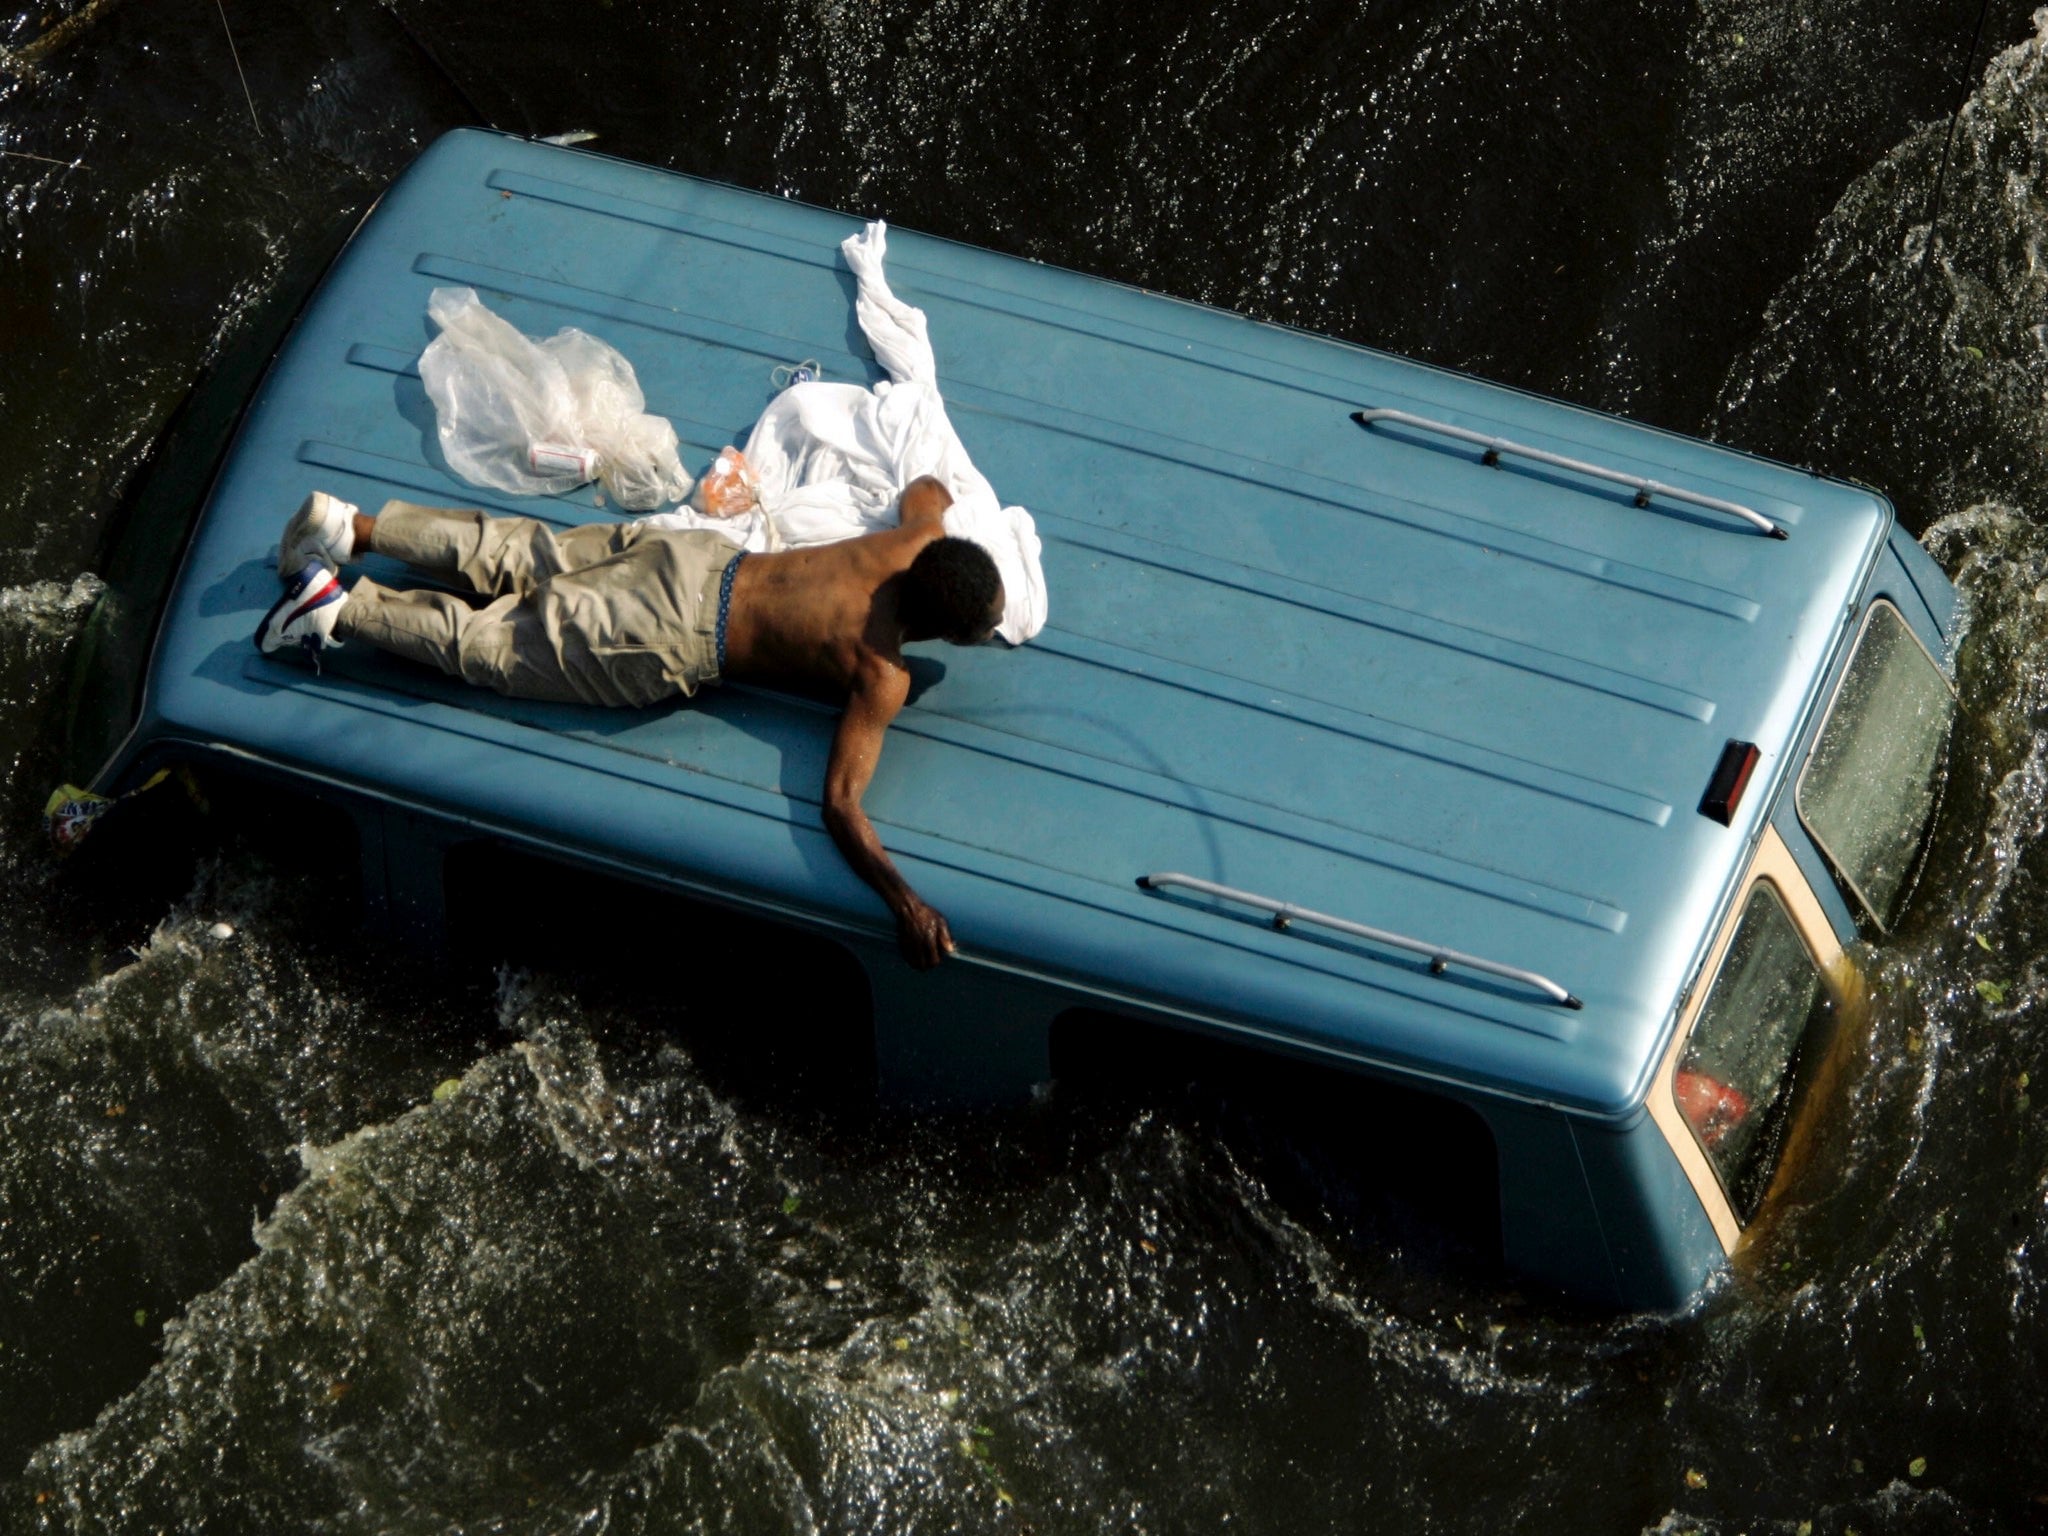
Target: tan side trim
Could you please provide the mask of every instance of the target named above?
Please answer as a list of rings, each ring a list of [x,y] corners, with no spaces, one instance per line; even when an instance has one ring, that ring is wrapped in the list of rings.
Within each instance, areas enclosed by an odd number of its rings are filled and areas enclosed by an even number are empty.
[[[1816,896],[1777,831],[1766,825],[1748,876],[1700,972],[1704,980],[1693,989],[1650,1091],[1647,1106],[1704,1206],[1725,1253],[1735,1252],[1743,1231],[1705,1153],[1680,1114],[1674,1093],[1677,1063],[1716,980],[1736,928],[1756,883],[1769,883],[1814,958],[1829,989],[1841,1004],[1847,991],[1846,957]]]

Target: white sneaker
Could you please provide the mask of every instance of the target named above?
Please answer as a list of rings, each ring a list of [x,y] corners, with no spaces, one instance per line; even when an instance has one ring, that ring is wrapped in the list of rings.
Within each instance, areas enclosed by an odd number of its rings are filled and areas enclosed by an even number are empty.
[[[291,647],[303,648],[318,667],[318,652],[343,644],[332,636],[335,623],[348,596],[334,572],[316,558],[308,560],[288,584],[286,592],[262,619],[253,639],[266,655]]]
[[[289,581],[311,560],[319,560],[330,572],[340,569],[353,555],[353,520],[359,508],[327,493],[314,490],[288,522],[279,545],[279,578]]]

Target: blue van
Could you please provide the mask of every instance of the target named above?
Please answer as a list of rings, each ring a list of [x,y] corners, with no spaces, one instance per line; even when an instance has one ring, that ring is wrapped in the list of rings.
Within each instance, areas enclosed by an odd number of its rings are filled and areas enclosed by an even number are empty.
[[[560,526],[614,517],[589,490],[546,501],[483,496],[447,473],[417,371],[430,289],[464,284],[529,335],[576,324],[620,347],[699,465],[760,413],[775,366],[815,357],[832,379],[880,378],[851,315],[845,216],[592,154],[466,130],[431,145],[363,221],[273,352],[251,397],[211,408],[227,448],[200,478],[159,480],[116,551],[83,657],[73,736],[95,789],[114,793],[179,763],[315,802],[340,820],[379,920],[429,939],[450,917],[451,873],[503,855],[767,920],[833,950],[871,995],[875,1077],[894,1096],[977,1101],[1025,1092],[1113,1024],[1234,1043],[1426,1099],[1487,1148],[1506,1262],[1528,1280],[1613,1306],[1674,1309],[1693,1297],[1767,1206],[1829,1053],[1853,1044],[1858,985],[1844,945],[1885,931],[1908,896],[1945,763],[1954,594],[1872,491],[1368,350],[900,230],[888,266],[898,294],[927,310],[953,421],[1003,498],[1031,508],[1043,538],[1052,622],[1030,645],[924,656],[866,806],[908,879],[949,918],[962,953],[929,975],[900,960],[889,915],[837,856],[818,815],[833,709],[769,689],[730,685],[675,707],[610,712],[508,700],[353,646],[315,670],[253,648],[251,629],[278,594],[273,549],[285,516],[314,487],[374,510],[388,497],[538,516]],[[546,909],[542,880],[493,898]],[[372,559],[379,582],[417,579]]]

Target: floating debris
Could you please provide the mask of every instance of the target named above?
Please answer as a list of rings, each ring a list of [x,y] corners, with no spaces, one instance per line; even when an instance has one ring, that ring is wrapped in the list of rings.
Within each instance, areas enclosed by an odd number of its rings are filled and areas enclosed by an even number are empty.
[[[260,139],[264,135],[254,105],[253,100],[225,12],[223,0],[216,0],[216,6],[221,18],[237,73],[243,89],[252,123]]]
[[[8,150],[0,150],[0,156],[27,160],[67,169],[84,169],[83,159],[64,160],[49,156],[24,151]],[[5,67],[6,60],[4,54],[0,54],[0,67]]]

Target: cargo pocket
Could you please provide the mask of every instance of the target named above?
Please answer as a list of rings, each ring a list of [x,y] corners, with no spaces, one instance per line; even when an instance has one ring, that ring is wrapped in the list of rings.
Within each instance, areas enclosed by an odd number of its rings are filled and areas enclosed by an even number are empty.
[[[694,690],[694,682],[680,666],[673,647],[626,645],[588,646],[588,664],[596,676],[592,681],[605,696],[601,702],[639,707],[665,702]]]

